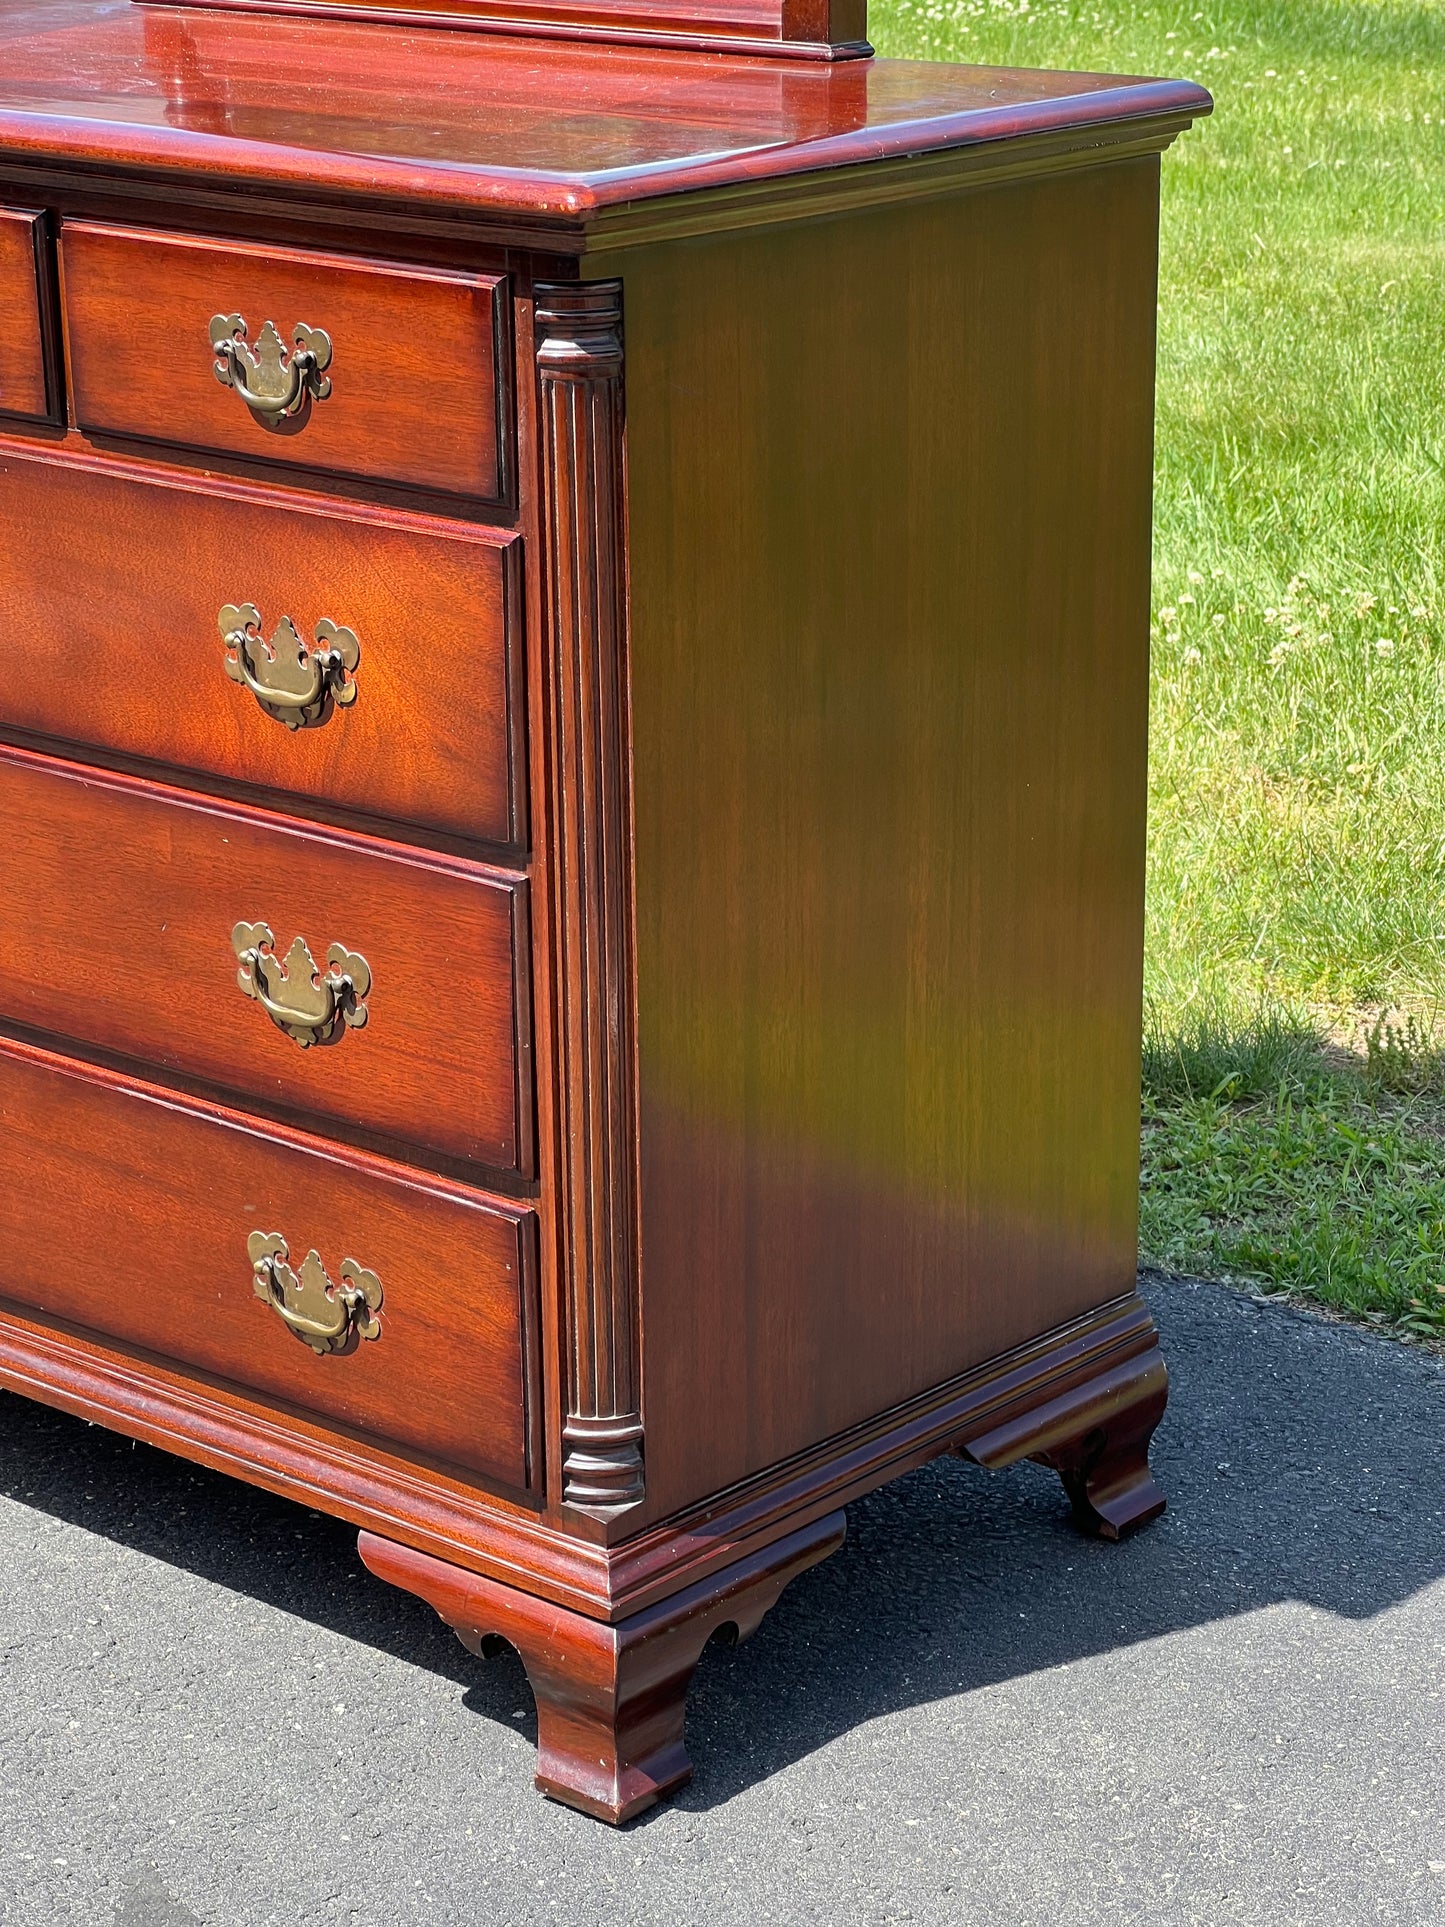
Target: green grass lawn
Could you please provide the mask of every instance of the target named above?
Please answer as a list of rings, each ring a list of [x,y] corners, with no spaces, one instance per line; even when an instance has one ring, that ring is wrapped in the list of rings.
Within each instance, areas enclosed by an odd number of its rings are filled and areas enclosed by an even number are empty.
[[[1141,1247],[1147,1259],[1300,1293],[1424,1336],[1445,1330],[1445,757],[1445,0],[1235,0],[1203,6],[1157,0],[873,0],[872,35],[884,54],[1197,78],[1216,95],[1216,114],[1165,156],[1156,505],[1151,813]]]

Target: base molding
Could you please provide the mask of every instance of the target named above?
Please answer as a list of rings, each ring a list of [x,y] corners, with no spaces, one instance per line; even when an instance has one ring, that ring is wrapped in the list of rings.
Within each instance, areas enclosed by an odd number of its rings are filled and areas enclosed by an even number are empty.
[[[937,1456],[952,1451],[991,1468],[1033,1456],[1057,1468],[1074,1498],[1076,1515],[1101,1533],[1117,1517],[1120,1532],[1163,1503],[1144,1488],[1139,1464],[1168,1392],[1154,1321],[1136,1291],[1129,1293],[611,1546],[598,1540],[598,1522],[579,1515],[574,1532],[436,1470],[427,1470],[164,1364],[127,1354],[95,1338],[40,1324],[33,1315],[0,1308],[0,1384],[347,1519],[368,1532],[614,1625],[727,1567]],[[1109,1451],[1083,1445],[1103,1433]]]
[[[1048,1463],[1069,1479],[1083,1462],[1081,1440],[1133,1438],[1144,1454],[1167,1401],[1167,1373],[1153,1320],[1136,1290],[1037,1338],[609,1549],[607,1567],[612,1609],[630,1612],[809,1519],[839,1508],[948,1452],[994,1469],[1028,1458]],[[1085,1475],[1096,1491],[1111,1474],[1101,1463]],[[1050,1455],[1073,1452],[1068,1471]]]

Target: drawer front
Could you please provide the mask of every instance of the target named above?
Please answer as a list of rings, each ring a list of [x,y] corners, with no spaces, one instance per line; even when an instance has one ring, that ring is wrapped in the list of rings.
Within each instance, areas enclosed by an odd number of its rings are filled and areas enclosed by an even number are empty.
[[[48,397],[40,299],[40,279],[43,220],[38,213],[0,209],[0,413],[43,419],[51,413]]]
[[[536,1414],[533,1220],[524,1209],[433,1183],[374,1159],[343,1158],[294,1132],[267,1130],[218,1107],[185,1104],[42,1052],[0,1041],[0,1297],[248,1388],[288,1405],[522,1490],[541,1474],[532,1440]],[[301,1283],[319,1275],[306,1262],[312,1249],[334,1290],[343,1294],[342,1263],[353,1261],[363,1300],[324,1350],[314,1350],[257,1291],[275,1281],[283,1305],[313,1325],[340,1326],[346,1305],[320,1306]],[[285,1241],[284,1265],[301,1289],[288,1297],[284,1273],[264,1256],[260,1278],[249,1241],[254,1232]]]
[[[235,1095],[262,1113],[326,1119],[482,1166],[531,1174],[530,1060],[525,1015],[526,898],[521,879],[429,858],[339,832],[304,829],[270,813],[212,804],[178,791],[3,749],[0,774],[0,1014],[14,1023],[157,1066]]]
[[[0,627],[25,644],[0,650],[0,723],[500,844],[522,841],[521,651],[508,626],[520,603],[520,543],[504,534],[373,511],[341,510],[269,490],[210,484],[129,466],[31,453],[12,441],[0,447]],[[323,621],[353,632],[360,655],[333,698],[316,646]],[[223,642],[222,611],[248,604],[262,625],[246,644],[246,672],[282,698],[269,704],[239,676],[240,655]],[[305,673],[284,678],[274,672],[287,622],[294,626],[291,667],[305,648]],[[286,706],[320,688],[319,704]]]
[[[70,221],[61,232],[62,304],[77,426],[90,433],[136,437],[490,501],[505,494],[505,440],[499,426],[504,282],[497,276],[447,274],[325,255]],[[247,354],[234,363],[231,386],[218,381],[212,322],[232,315]],[[310,375],[291,367],[300,328],[322,331],[330,348],[312,341]],[[247,404],[247,392],[275,407],[299,381],[292,414],[273,414]]]

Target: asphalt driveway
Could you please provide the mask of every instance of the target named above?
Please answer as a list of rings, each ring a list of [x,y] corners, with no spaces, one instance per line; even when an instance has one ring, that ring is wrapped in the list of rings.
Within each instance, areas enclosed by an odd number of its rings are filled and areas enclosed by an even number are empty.
[[[750,1922],[1048,1924],[1161,1922],[1323,1927],[1445,1921],[1445,1361],[1207,1284],[1148,1279],[1174,1382],[1154,1461],[1172,1508],[1159,1524],[1119,1549],[1075,1537],[1055,1478],[1029,1466],[997,1475],[945,1461],[854,1507],[843,1552],[794,1584],[751,1644],[706,1654],[689,1707],[696,1780],[677,1800],[620,1834],[545,1802],[531,1790],[533,1707],[519,1663],[473,1660],[424,1606],[365,1573],[345,1527],[11,1396],[0,1396],[0,1914],[5,1927],[312,1927],[312,1923],[717,1927]]]

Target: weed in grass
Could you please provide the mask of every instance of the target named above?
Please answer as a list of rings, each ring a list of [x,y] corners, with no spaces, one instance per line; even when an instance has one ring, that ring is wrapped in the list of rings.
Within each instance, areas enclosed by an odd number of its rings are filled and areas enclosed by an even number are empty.
[[[1442,1090],[1442,1056],[1432,1034],[1412,1011],[1394,1022],[1387,1012],[1378,1016],[1364,1034],[1368,1083],[1378,1091],[1395,1094],[1439,1094]]]
[[[1305,1079],[1319,1052],[1319,1034],[1306,1018],[1266,1008],[1245,1024],[1232,1024],[1218,1014],[1192,1014],[1172,1024],[1155,1017],[1146,1028],[1143,1059],[1144,1090],[1157,1102],[1206,1100],[1234,1103],[1269,1095],[1285,1083],[1297,1085]]]

